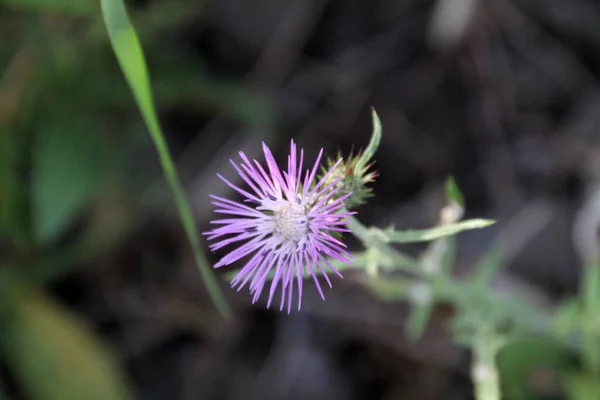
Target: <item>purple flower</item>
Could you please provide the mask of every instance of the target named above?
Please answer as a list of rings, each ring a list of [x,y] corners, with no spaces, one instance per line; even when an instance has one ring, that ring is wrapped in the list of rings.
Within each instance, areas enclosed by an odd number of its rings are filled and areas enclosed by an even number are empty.
[[[351,193],[339,197],[337,182],[343,177],[333,180],[328,178],[342,160],[340,159],[319,181],[315,177],[323,151],[320,151],[312,170],[306,170],[302,181],[303,149],[298,160],[296,146],[292,139],[287,171],[280,171],[269,148],[263,143],[268,172],[256,160],[252,163],[243,152],[238,153],[243,161],[239,166],[230,160],[234,168],[250,189],[246,191],[217,174],[226,184],[244,196],[244,204],[212,195],[215,212],[228,215],[228,218],[210,221],[220,227],[204,233],[211,240],[219,239],[209,247],[213,252],[231,244],[237,246],[216,264],[214,268],[225,266],[252,255],[230,284],[239,290],[248,283],[253,299],[253,303],[257,301],[266,283],[269,272],[274,268],[274,276],[269,288],[268,308],[280,282],[282,290],[280,310],[286,301],[289,314],[292,305],[295,277],[297,281],[298,301],[298,311],[301,307],[303,276],[305,269],[311,274],[322,299],[324,296],[316,272],[321,271],[331,289],[331,282],[325,271],[326,267],[342,277],[341,273],[331,265],[327,257],[349,263],[353,257],[346,249],[346,245],[333,236],[338,232],[347,232],[345,218],[355,212],[343,212],[344,201]]]

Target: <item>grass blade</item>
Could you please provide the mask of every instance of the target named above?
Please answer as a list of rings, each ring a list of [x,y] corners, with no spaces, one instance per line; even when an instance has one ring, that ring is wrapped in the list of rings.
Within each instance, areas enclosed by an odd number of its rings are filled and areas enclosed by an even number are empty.
[[[212,299],[220,314],[225,317],[230,316],[230,309],[220,289],[216,278],[202,250],[196,225],[188,200],[178,177],[176,169],[160,126],[153,102],[149,76],[142,48],[134,28],[130,21],[123,0],[101,0],[102,12],[112,46],[122,70],[135,98],[159,155],[164,174],[172,193],[186,233],[190,241],[196,262]]]

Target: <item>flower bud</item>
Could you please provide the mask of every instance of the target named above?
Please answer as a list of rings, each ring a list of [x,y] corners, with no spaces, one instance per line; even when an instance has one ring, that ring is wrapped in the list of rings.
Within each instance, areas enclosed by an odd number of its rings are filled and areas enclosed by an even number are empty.
[[[361,161],[362,153],[352,154],[340,163],[332,170],[337,160],[342,157],[338,151],[338,157],[335,159],[328,158],[326,168],[322,168],[321,173],[323,176],[328,171],[332,171],[324,181],[329,184],[339,179],[336,185],[337,190],[336,195],[339,197],[350,193],[349,197],[343,201],[347,209],[352,209],[366,202],[369,198],[373,197],[372,189],[366,185],[375,180],[377,174],[375,171],[371,171],[372,163],[366,164]]]

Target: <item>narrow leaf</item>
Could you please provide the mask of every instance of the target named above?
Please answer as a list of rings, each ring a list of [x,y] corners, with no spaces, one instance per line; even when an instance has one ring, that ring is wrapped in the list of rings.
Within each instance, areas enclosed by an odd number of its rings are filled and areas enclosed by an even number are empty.
[[[452,224],[444,225],[428,229],[420,230],[395,231],[388,234],[388,241],[394,243],[408,243],[429,241],[457,234],[463,231],[483,228],[491,225],[496,222],[492,220],[482,219],[472,219]]]
[[[363,153],[362,153],[360,158],[356,165],[356,170],[360,170],[369,163],[370,160],[372,159],[380,144],[382,136],[382,128],[380,120],[374,108],[371,110],[372,116],[373,129],[369,143],[367,147]]]
[[[123,0],[101,0],[101,8],[112,46],[125,77],[133,93],[158,152],[165,177],[169,185],[185,230],[192,247],[196,262],[212,300],[222,316],[226,317],[230,316],[230,309],[222,293],[217,280],[202,250],[195,220],[184,190],[178,177],[177,172],[161,128],[153,102],[149,76],[141,45],[133,26],[130,21]]]
[[[447,200],[458,203],[459,205],[464,207],[465,201],[464,203],[464,198],[460,190],[453,177],[449,177],[446,182],[445,187],[446,196]]]
[[[498,246],[492,246],[487,249],[481,258],[476,264],[475,269],[475,280],[483,287],[488,287],[492,279],[503,261],[503,254],[501,250]]]

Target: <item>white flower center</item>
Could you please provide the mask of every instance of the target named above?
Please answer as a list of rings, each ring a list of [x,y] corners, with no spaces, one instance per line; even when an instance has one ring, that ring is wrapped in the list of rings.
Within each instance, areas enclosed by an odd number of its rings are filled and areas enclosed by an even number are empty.
[[[273,209],[274,215],[274,224],[275,236],[279,236],[284,241],[289,242],[293,242],[297,244],[305,240],[308,230],[308,219],[304,207],[298,204],[294,204],[284,200],[282,201],[278,201],[276,205]]]
[[[294,249],[299,249],[305,244],[310,233],[310,220],[307,214],[307,206],[299,201],[298,203],[292,202],[282,198],[269,198],[262,200],[262,204],[255,209],[267,212],[258,229],[263,232],[270,234],[269,240],[274,248],[284,248],[288,251]]]

